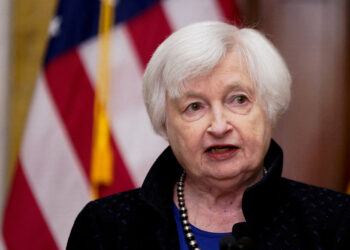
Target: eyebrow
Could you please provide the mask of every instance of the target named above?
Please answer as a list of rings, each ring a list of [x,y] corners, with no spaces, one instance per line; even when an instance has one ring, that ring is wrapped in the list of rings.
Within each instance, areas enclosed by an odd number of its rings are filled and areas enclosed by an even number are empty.
[[[233,91],[238,90],[245,90],[252,94],[253,90],[253,89],[246,87],[242,87],[243,84],[240,82],[233,82],[233,83],[226,86],[225,88],[225,92]],[[181,98],[197,98],[202,97],[201,93],[199,92],[193,91],[189,91],[184,93]]]

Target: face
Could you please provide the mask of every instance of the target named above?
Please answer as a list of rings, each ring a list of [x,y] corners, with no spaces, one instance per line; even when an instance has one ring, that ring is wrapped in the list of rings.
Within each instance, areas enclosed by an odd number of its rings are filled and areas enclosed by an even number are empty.
[[[169,143],[176,157],[189,176],[198,180],[220,180],[236,178],[244,181],[261,170],[263,160],[269,146],[271,135],[271,126],[262,106],[257,100],[255,90],[246,68],[233,52],[229,52],[221,63],[215,67],[211,74],[205,77],[196,78],[186,83],[184,91],[180,97],[173,99],[167,98],[167,118],[166,129]]]

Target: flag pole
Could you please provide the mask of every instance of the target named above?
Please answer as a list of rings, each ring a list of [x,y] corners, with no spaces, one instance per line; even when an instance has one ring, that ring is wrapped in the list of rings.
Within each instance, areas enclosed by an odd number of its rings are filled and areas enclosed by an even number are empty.
[[[90,175],[91,183],[92,198],[95,199],[99,197],[99,187],[103,185],[107,186],[113,183],[113,152],[111,148],[109,122],[106,110],[108,102],[110,79],[110,65],[109,61],[110,41],[110,32],[114,23],[114,17],[115,1],[111,0],[102,0],[100,7],[99,29],[98,40],[98,57],[96,86],[94,102],[94,111],[92,145],[91,164],[91,171]]]

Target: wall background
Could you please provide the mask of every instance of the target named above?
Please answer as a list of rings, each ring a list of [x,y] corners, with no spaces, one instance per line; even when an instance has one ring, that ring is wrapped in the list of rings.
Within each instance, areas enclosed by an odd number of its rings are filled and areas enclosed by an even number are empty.
[[[7,144],[8,140],[8,133],[7,135],[8,127],[7,119],[8,115],[8,105],[9,81],[9,51],[10,47],[9,40],[10,30],[9,26],[10,22],[10,5],[9,1],[3,0],[0,3],[0,215],[2,214],[2,205],[4,201],[6,190],[5,179],[6,181],[6,171],[8,148]],[[0,224],[2,224],[2,216],[0,216],[0,220]]]
[[[349,111],[349,80],[348,76],[349,42],[348,38],[349,28],[349,1],[342,0],[338,1],[320,0],[316,1],[308,0],[297,1],[289,0],[278,1],[274,0],[259,1],[255,9],[259,11],[258,25],[272,40],[279,49],[286,60],[291,72],[293,80],[292,95],[292,101],[289,109],[276,128],[274,137],[282,146],[285,152],[285,162],[284,175],[291,178],[309,183],[342,191],[346,185],[349,160]]]

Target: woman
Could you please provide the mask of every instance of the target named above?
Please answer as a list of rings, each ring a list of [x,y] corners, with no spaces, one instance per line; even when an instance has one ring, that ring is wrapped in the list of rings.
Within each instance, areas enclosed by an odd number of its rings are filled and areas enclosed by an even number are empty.
[[[167,139],[170,145],[159,157],[150,170],[141,188],[90,202],[81,212],[75,222],[68,243],[67,249],[219,249],[219,241],[224,249],[349,249],[349,197],[343,194],[295,182],[281,177],[282,167],[282,150],[271,138],[272,130],[279,116],[286,110],[290,100],[290,76],[283,60],[271,43],[260,33],[252,29],[241,29],[221,22],[205,22],[187,26],[174,33],[159,46],[149,63],[144,76],[144,99],[154,130]]]

